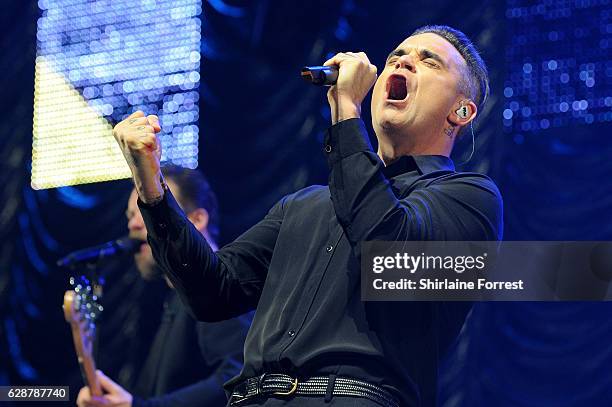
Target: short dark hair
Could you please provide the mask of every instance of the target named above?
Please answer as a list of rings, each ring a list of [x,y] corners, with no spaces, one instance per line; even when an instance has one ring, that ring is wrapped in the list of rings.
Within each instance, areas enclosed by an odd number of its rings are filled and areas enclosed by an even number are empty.
[[[487,67],[476,47],[464,33],[451,27],[444,25],[427,25],[416,29],[410,36],[426,33],[433,33],[443,38],[453,45],[462,56],[466,62],[467,68],[466,79],[460,82],[460,90],[465,93],[468,97],[474,101],[480,110],[484,106],[489,95],[489,79]]]
[[[216,242],[219,236],[219,222],[218,203],[217,198],[209,183],[203,174],[197,170],[185,168],[172,164],[165,164],[162,168],[162,173],[166,179],[170,180],[176,184],[179,189],[177,197],[184,211],[188,213],[198,208],[204,208],[208,213],[208,221],[207,230],[211,238]]]

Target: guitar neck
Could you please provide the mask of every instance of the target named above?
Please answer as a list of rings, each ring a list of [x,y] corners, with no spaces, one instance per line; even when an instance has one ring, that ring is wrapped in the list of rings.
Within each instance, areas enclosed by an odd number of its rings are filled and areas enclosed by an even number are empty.
[[[84,383],[89,387],[90,391],[93,396],[102,396],[102,392],[101,387],[96,375],[96,365],[92,354],[84,351],[84,346],[83,339],[80,334],[80,330],[77,324],[71,324],[72,335],[75,349],[77,356],[79,365]]]

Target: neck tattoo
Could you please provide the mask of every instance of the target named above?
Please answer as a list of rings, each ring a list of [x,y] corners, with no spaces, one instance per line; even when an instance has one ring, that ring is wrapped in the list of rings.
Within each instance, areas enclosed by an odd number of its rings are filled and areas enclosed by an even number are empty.
[[[449,137],[452,138],[453,136],[454,126],[450,126],[450,127],[444,129],[445,134]]]

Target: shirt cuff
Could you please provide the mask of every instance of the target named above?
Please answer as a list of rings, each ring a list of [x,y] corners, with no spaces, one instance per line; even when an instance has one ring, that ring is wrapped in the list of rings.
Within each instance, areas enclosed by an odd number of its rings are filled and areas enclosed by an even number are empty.
[[[165,189],[164,195],[162,200],[152,205],[147,204],[138,199],[137,203],[142,215],[149,236],[154,239],[176,239],[181,231],[185,226],[186,222],[185,215],[172,194],[169,189]]]
[[[324,139],[324,149],[330,169],[336,163],[344,158],[359,152],[371,152],[373,151],[366,128],[363,122],[360,118],[353,118],[339,122],[328,129]]]

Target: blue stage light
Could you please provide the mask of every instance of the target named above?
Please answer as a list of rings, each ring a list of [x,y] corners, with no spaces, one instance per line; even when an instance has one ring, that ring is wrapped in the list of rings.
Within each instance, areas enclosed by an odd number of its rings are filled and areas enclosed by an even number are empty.
[[[612,62],[609,46],[612,39],[612,14],[608,0],[560,1],[541,0],[536,2],[523,0],[508,0],[506,12],[509,30],[506,58],[509,71],[504,87],[504,99],[503,122],[507,133],[532,132],[551,128],[611,121],[610,107],[604,102],[610,97],[612,88]]]

